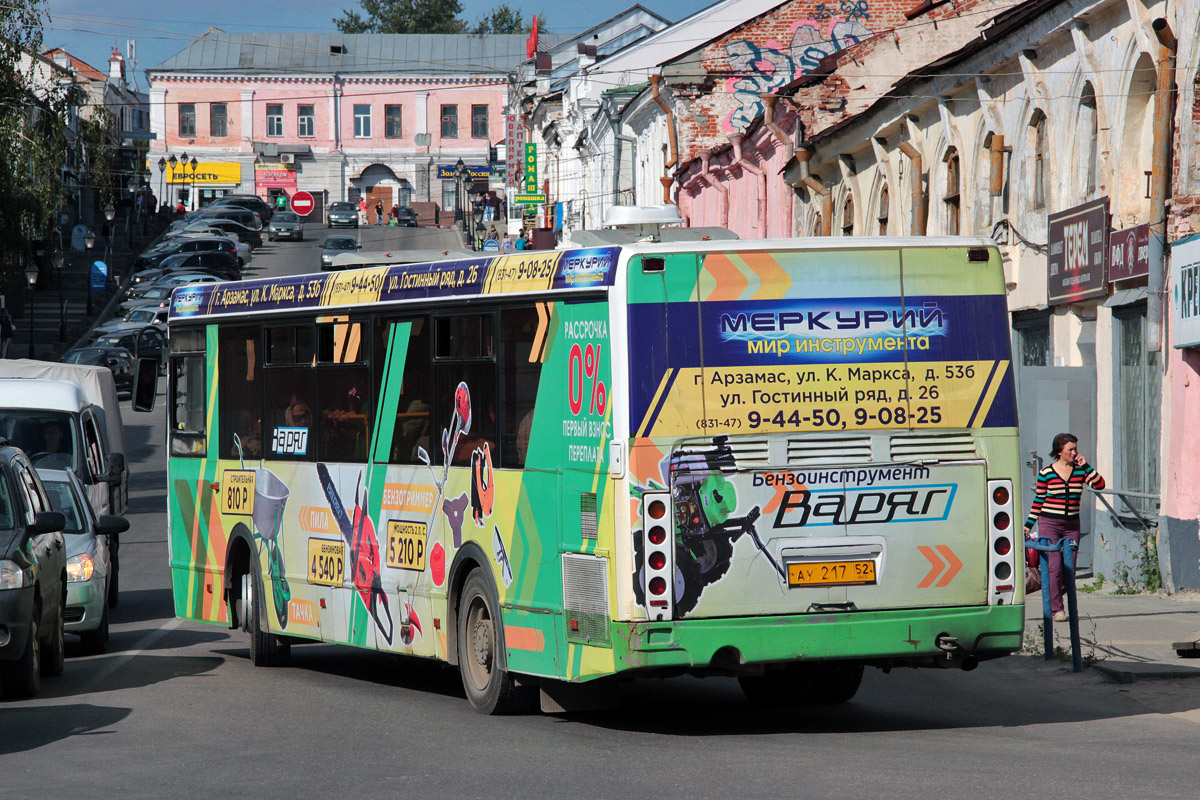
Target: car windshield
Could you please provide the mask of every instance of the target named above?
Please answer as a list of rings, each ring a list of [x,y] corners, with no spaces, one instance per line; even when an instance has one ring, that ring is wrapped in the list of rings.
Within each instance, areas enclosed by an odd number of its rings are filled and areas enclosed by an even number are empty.
[[[324,249],[339,250],[353,250],[356,246],[356,240],[348,238],[331,238],[326,240],[323,246]]]
[[[44,466],[50,468],[75,469],[76,451],[75,432],[68,413],[30,409],[1,409],[0,414],[0,438],[4,438],[27,453],[36,466]]]
[[[79,533],[84,531],[82,511],[68,482],[47,480],[43,475],[42,481],[50,502],[51,510],[62,513],[65,517],[66,523],[63,529],[63,533]]]
[[[278,213],[274,216],[273,221],[282,222],[295,222],[299,220],[298,216],[295,213],[283,211]]]
[[[128,317],[128,322],[149,323],[155,322],[156,317],[156,312],[152,310],[134,310]]]
[[[330,204],[330,211],[353,211],[353,205],[349,203],[341,202]]]
[[[67,354],[64,360],[68,363],[87,365],[96,365],[101,366],[106,365],[106,352],[97,348],[77,351]]]

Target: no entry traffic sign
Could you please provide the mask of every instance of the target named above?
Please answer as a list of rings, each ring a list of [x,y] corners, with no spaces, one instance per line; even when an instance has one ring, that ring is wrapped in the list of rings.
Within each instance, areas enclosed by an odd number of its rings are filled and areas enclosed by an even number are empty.
[[[290,202],[292,211],[298,215],[302,216],[306,216],[314,209],[314,200],[311,194],[305,191],[297,191],[291,198]]]

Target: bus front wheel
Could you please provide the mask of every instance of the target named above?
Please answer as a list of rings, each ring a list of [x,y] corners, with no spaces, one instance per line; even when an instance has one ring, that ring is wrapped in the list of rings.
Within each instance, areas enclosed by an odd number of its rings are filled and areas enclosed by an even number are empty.
[[[537,696],[533,687],[518,685],[511,673],[500,666],[501,655],[504,651],[503,627],[494,593],[484,571],[477,569],[470,574],[464,585],[458,608],[458,627],[459,667],[465,692],[468,700],[476,711],[486,714],[508,714],[529,710]]]
[[[250,571],[241,575],[241,605],[240,609],[243,626],[250,634],[250,654],[252,663],[256,666],[265,667],[281,666],[286,663],[290,654],[290,646],[279,641],[278,637],[263,626],[257,605],[264,597],[261,578],[258,573],[256,561],[249,565]]]

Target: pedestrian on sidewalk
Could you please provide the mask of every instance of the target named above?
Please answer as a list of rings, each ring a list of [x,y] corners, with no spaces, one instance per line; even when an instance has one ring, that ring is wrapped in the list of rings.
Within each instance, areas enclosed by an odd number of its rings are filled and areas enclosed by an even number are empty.
[[[1099,490],[1106,486],[1104,479],[1077,450],[1078,437],[1070,433],[1060,433],[1054,437],[1051,450],[1052,462],[1038,472],[1033,503],[1024,527],[1025,536],[1030,538],[1033,525],[1038,522],[1038,537],[1057,542],[1064,538],[1071,538],[1078,545],[1080,538],[1079,510],[1084,485]],[[1062,598],[1066,588],[1062,552],[1049,552],[1048,556],[1051,608],[1054,621],[1067,621]]]
[[[0,358],[7,358],[8,351],[14,332],[14,326],[13,319],[6,306],[0,306]]]
[[[382,226],[384,223],[384,207],[381,200],[377,200],[375,205],[376,221],[376,226]]]

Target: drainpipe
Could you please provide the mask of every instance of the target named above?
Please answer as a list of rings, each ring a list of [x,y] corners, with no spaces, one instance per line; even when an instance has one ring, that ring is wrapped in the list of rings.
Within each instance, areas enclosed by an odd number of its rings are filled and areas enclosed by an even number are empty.
[[[650,76],[653,100],[663,109],[666,116],[668,129],[670,150],[671,156],[664,166],[669,169],[675,166],[678,161],[678,145],[673,112],[661,97],[659,87],[663,78],[662,73]]]
[[[827,237],[832,235],[833,200],[831,192],[822,184],[810,175],[806,175],[802,180],[803,184],[822,198],[822,226],[821,235]]]
[[[925,211],[922,201],[922,189],[923,159],[919,151],[909,142],[902,142],[899,146],[900,150],[912,161],[913,177],[911,194],[912,198],[912,222],[911,231],[912,235],[923,236],[926,231]]]
[[[675,204],[671,197],[671,189],[674,182],[673,178],[668,176],[664,176],[659,179],[663,187],[663,200],[665,204],[671,205]]]
[[[729,210],[728,187],[721,181],[711,174],[710,169],[711,152],[703,151],[700,155],[702,166],[701,177],[707,185],[717,190],[721,197],[721,226],[727,228],[729,224]]]
[[[764,124],[771,132],[784,150],[785,155],[784,164],[788,163],[795,154],[796,149],[792,141],[774,119],[775,107],[780,97],[773,94],[760,94],[760,98],[764,104]],[[780,184],[784,192],[781,199],[786,210],[785,229],[790,237],[793,230],[794,222],[794,207],[789,186],[781,180]]]
[[[766,174],[762,169],[751,163],[745,158],[742,151],[743,134],[733,134],[728,137],[734,152],[733,163],[741,165],[744,170],[758,177],[757,209],[759,225],[759,238],[766,238]]]
[[[1163,300],[1165,281],[1167,199],[1170,193],[1173,152],[1173,124],[1175,113],[1175,94],[1176,40],[1165,17],[1153,21],[1152,26],[1160,45],[1156,72],[1151,199],[1150,217],[1151,261],[1148,279],[1147,316],[1147,349],[1152,352],[1161,351],[1163,343]]]

